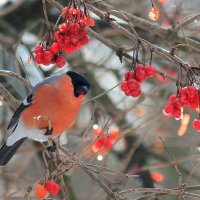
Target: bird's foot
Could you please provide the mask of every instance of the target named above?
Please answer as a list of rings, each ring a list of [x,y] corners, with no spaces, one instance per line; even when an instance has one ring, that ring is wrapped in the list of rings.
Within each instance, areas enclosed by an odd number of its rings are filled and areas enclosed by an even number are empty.
[[[46,133],[45,131],[44,135],[48,136],[53,134],[53,128],[51,126],[51,130],[50,128],[49,130],[47,126]]]
[[[51,152],[55,152],[57,147],[56,146],[55,142],[52,140],[51,142],[51,146],[50,144],[47,148],[46,147],[47,151]]]

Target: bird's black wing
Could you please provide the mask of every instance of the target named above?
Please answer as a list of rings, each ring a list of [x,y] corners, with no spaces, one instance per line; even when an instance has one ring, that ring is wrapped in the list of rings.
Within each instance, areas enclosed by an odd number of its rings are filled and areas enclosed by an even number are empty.
[[[23,111],[31,105],[32,101],[32,99],[33,95],[31,94],[29,94],[23,102],[22,102],[13,115],[7,128],[7,130],[9,130],[13,128],[17,125],[19,118],[19,117]]]

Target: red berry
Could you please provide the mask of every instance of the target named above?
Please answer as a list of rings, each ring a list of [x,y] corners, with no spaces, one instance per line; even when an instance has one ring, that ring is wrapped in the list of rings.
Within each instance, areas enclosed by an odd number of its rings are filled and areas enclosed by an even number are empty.
[[[44,60],[43,59],[42,64],[47,66],[51,64],[51,62],[49,61]]]
[[[119,129],[117,128],[115,128],[111,130],[109,137],[113,138],[112,139],[112,141],[116,141],[119,136]]]
[[[60,56],[58,56],[55,61],[55,64],[58,65],[56,66],[60,68],[64,66],[66,62],[64,57]]]
[[[131,96],[131,94],[130,90],[126,90],[125,93],[126,96]]]
[[[52,61],[53,57],[53,54],[49,51],[47,50],[43,52],[43,56],[46,62],[47,61],[49,62]]]
[[[74,26],[74,33],[76,33],[76,34],[80,31],[80,27],[79,23],[75,23]]]
[[[88,27],[89,26],[94,26],[95,25],[95,21],[91,18],[87,18],[85,21]]]
[[[131,96],[135,98],[136,97],[140,96],[141,92],[141,89],[139,88],[131,91]]]
[[[196,131],[200,132],[200,120],[196,119],[194,119],[193,123],[193,127],[197,130]]]
[[[70,39],[70,42],[74,44],[75,47],[77,43],[78,43],[79,39],[80,38],[76,35],[73,35]]]
[[[43,52],[43,48],[42,45],[37,45],[33,51],[33,52],[37,54],[38,53],[40,52],[41,54]]]
[[[136,79],[130,79],[132,80],[128,80],[127,83],[129,90],[134,90],[137,89],[135,90],[140,89],[140,83],[135,80]]]
[[[53,42],[50,48],[50,52],[54,54],[58,54],[60,52],[60,48],[57,42]]]
[[[180,100],[182,99],[179,98],[175,98],[173,104],[174,102],[174,106],[177,107],[181,108],[182,107],[186,105]]]
[[[40,184],[39,183],[35,185],[35,193],[38,198],[44,199],[47,195],[47,193],[48,193],[46,188],[45,188]]]
[[[191,87],[190,85],[187,89],[190,95],[190,96],[195,94],[199,92],[197,90],[196,87],[192,86]]]
[[[113,144],[112,138],[108,136],[105,141],[105,149],[107,150],[112,148]]]
[[[173,109],[173,105],[172,104],[168,104],[163,110],[163,113],[166,115],[171,115]]]
[[[75,48],[73,44],[68,44],[65,49],[66,54],[69,54],[74,52],[75,50]]]
[[[147,77],[145,72],[144,69],[144,65],[140,64],[136,66],[135,71],[135,79],[139,82],[141,82],[145,81]]]
[[[57,195],[59,191],[59,186],[56,182],[52,180],[48,180],[45,184],[45,186],[44,186],[47,191],[52,195]]]
[[[122,91],[125,91],[127,88],[127,82],[125,81],[123,81],[120,85]]]
[[[65,24],[67,23],[63,23],[59,25],[59,31],[62,33],[66,33],[68,29],[67,25]]]
[[[191,109],[197,109],[199,107],[199,103],[194,101],[190,101],[189,100],[188,105]]]
[[[83,28],[85,29],[80,29],[78,34],[82,36],[85,36],[88,32],[88,28]]]
[[[155,76],[156,72],[156,71],[155,67],[151,66],[146,66],[144,69],[145,73],[148,78],[150,78],[154,76]]]
[[[131,72],[126,72],[124,75],[125,80],[127,81],[134,78],[134,72],[130,71]]]
[[[99,150],[104,147],[105,143],[105,138],[101,138],[99,139],[94,143],[95,147]]]
[[[182,112],[180,108],[176,107],[175,106],[171,113],[172,116],[177,119],[181,118]]]
[[[174,94],[170,96],[169,99],[169,103],[174,103],[174,100],[178,97],[176,96],[178,95]]]
[[[38,64],[42,64],[43,57],[42,56],[42,52],[41,54],[40,52],[36,54],[34,58],[36,63]]]
[[[188,103],[190,98],[189,97],[189,93],[187,88],[181,88],[180,91],[180,98],[183,103],[187,104]]]
[[[88,36],[82,36],[84,37],[80,38],[79,43],[82,45],[86,45],[89,41],[89,40]]]
[[[84,21],[82,20],[80,20],[79,23],[80,28],[82,29],[86,27],[86,25]]]

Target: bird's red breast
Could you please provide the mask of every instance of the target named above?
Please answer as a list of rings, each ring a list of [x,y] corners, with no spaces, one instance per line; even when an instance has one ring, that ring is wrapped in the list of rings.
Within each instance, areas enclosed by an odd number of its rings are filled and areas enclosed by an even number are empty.
[[[48,122],[42,118],[43,116],[51,118],[51,124],[53,128],[53,136],[59,135],[71,126],[76,118],[83,100],[83,96],[77,97],[74,96],[74,89],[71,80],[70,76],[65,76],[57,81],[56,79],[52,85],[45,84],[36,91],[33,97],[32,105],[23,112],[21,116],[24,123],[27,127],[32,129],[35,128],[40,128],[40,129],[48,127]],[[40,116],[42,117],[37,121],[34,119]]]

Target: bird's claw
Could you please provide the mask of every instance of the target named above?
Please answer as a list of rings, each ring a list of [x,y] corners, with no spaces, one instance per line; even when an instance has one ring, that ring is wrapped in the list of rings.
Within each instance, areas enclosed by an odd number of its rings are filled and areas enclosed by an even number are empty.
[[[57,147],[56,148],[56,143],[52,140],[50,144],[47,148],[47,151],[51,152],[55,152]]]
[[[53,128],[49,129],[47,127],[46,133],[45,131],[44,135],[48,136],[53,134]]]
[[[47,151],[51,152],[55,152],[56,150],[56,146],[48,146],[47,149]]]

